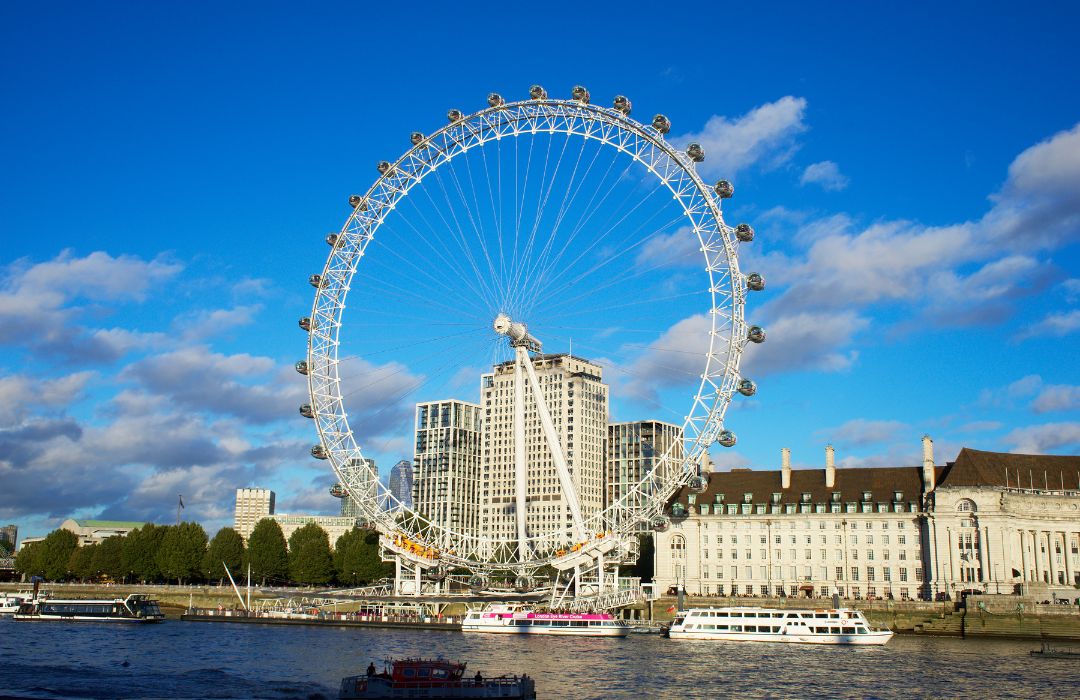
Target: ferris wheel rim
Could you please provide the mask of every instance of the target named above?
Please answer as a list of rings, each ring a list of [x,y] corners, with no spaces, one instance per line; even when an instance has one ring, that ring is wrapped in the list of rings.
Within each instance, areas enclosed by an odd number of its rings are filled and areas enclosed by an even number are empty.
[[[341,267],[342,248],[333,245],[320,278],[325,281],[336,275],[341,284],[330,315],[320,306],[327,288],[317,285],[308,338],[308,388],[320,442],[335,473],[349,489],[352,485],[350,470],[364,454],[349,425],[340,389],[338,346],[345,297],[366,248],[386,218],[415,185],[449,161],[495,139],[541,133],[577,136],[610,146],[642,164],[670,190],[694,228],[706,260],[710,286],[709,341],[704,370],[682,428],[694,428],[694,440],[671,479],[645,498],[645,506],[628,507],[622,502],[643,492],[630,493],[588,518],[590,529],[601,529],[609,512],[618,507],[637,512],[637,522],[659,514],[666,500],[695,475],[694,466],[722,428],[723,416],[734,392],[745,335],[744,308],[746,289],[738,268],[737,241],[723,219],[719,203],[693,166],[693,161],[666,141],[661,133],[616,110],[575,100],[548,98],[502,103],[456,119],[416,143],[383,171],[363,196],[364,208],[356,206],[339,233],[347,237],[350,227],[364,216],[371,230],[349,253],[350,259]],[[700,216],[715,223],[714,232],[698,224],[687,205],[672,185],[672,178],[656,169],[657,162],[679,169],[679,181],[688,180],[701,207]],[[363,510],[384,535],[412,532],[378,502]],[[654,163],[647,162],[612,135],[617,132],[620,138],[627,132],[648,144],[662,156]],[[726,298],[730,328],[722,359],[717,351],[718,295]],[[431,152],[431,145],[457,130],[461,138],[450,139],[461,148],[417,163],[418,154]],[[569,128],[573,119],[604,124],[615,131],[598,134]],[[485,538],[449,530],[442,525],[427,523],[427,534],[444,532],[458,542]],[[487,563],[451,553],[443,561],[482,568]],[[497,132],[498,125],[532,123],[529,129],[511,129],[509,133]],[[716,273],[726,271],[728,292],[720,291]],[[529,562],[540,567],[554,557],[548,555]],[[369,469],[368,482],[380,486],[377,473]],[[485,125],[485,119],[507,115],[515,116]],[[371,202],[379,200],[379,211],[371,213]],[[549,532],[531,539],[538,541],[559,532]],[[413,511],[407,517],[423,519],[422,515]],[[547,119],[546,126],[536,126],[539,119]],[[712,260],[708,254],[719,243]],[[410,175],[404,182],[400,176],[404,172]],[[329,316],[329,325],[318,321]],[[708,242],[703,236],[714,233]],[[634,524],[621,527],[629,531]],[[421,170],[410,172],[418,164]]]

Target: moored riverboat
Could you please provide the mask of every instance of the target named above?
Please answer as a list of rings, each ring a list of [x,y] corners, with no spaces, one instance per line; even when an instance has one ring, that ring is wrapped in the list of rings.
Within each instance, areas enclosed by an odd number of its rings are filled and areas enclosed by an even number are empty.
[[[682,639],[852,645],[885,645],[893,636],[893,631],[871,627],[860,610],[850,609],[800,610],[751,607],[727,607],[723,608],[697,608],[679,612],[665,635],[672,639]]]
[[[469,611],[462,623],[462,631],[513,634],[538,634],[572,636],[626,637],[630,632],[630,625],[608,613],[576,613],[538,612],[526,607],[502,605],[492,605],[482,610]]]
[[[24,602],[30,600],[32,594],[26,593],[18,593],[14,594],[7,594],[0,596],[0,616],[10,616],[14,614]]]
[[[143,594],[135,593],[124,598],[94,599],[39,598],[23,602],[14,616],[14,620],[31,621],[95,621],[144,623],[164,621],[165,616],[160,610],[158,602]]]
[[[382,673],[376,673],[375,665],[370,666],[366,674],[346,677],[342,681],[338,700],[384,699],[393,698],[423,698],[429,700],[450,699],[501,698],[521,700],[536,700],[535,682],[526,675],[518,676],[508,675],[486,678],[478,672],[473,678],[465,678],[466,664],[439,659],[407,659],[390,661]]]

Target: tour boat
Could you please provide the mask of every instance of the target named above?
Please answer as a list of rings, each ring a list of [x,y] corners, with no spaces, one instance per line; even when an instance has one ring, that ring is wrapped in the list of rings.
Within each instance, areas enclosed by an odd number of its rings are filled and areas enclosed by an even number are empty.
[[[23,602],[14,616],[15,620],[43,621],[48,620],[73,621],[146,622],[159,622],[165,618],[156,601],[143,594],[132,594],[124,598],[102,599],[80,599],[40,598]]]
[[[535,682],[526,675],[485,678],[479,673],[470,679],[465,677],[466,664],[439,659],[407,659],[390,661],[388,667],[381,673],[376,673],[373,663],[368,669],[367,674],[346,677],[342,681],[338,700],[382,699],[389,698],[423,698],[429,700],[448,699],[499,698],[519,700],[536,700]]]
[[[23,603],[30,599],[30,594],[26,593],[21,593],[17,594],[7,594],[0,596],[0,616],[6,616],[13,615]]]
[[[778,642],[814,644],[885,645],[894,635],[890,630],[871,627],[861,612],[853,609],[800,610],[751,607],[727,607],[723,608],[697,608],[678,612],[666,634],[672,639],[685,639],[737,641]]]
[[[571,613],[537,612],[525,607],[502,605],[492,605],[483,610],[469,611],[462,623],[462,632],[476,632],[522,634],[536,634],[582,636],[625,637],[630,633],[630,625],[606,613]]]

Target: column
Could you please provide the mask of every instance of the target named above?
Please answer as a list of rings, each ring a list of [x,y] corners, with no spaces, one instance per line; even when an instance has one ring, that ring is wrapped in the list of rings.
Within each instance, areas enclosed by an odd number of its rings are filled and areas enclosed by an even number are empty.
[[[1047,546],[1047,558],[1049,577],[1051,585],[1057,585],[1057,572],[1054,554],[1052,531],[1045,531],[1045,539]]]
[[[1030,531],[1029,534],[1031,542],[1032,550],[1035,566],[1036,582],[1043,583],[1042,564],[1040,553],[1039,541],[1035,531]]]
[[[1065,585],[1072,585],[1072,563],[1069,559],[1069,531],[1065,530],[1062,534],[1062,559],[1065,563]]]
[[[949,559],[949,577],[946,583],[946,591],[951,593],[954,586],[959,577],[958,576],[955,563],[959,553],[958,544],[954,552],[953,534],[951,528],[946,528],[947,547]]]
[[[1021,582],[1026,584],[1028,580],[1028,560],[1024,531],[1021,530],[1017,532],[1020,542],[1021,564]]]
[[[989,583],[992,577],[989,567],[989,546],[988,527],[984,527],[977,531],[979,538],[979,557],[981,576],[981,582],[986,584],[986,590],[989,590]]]

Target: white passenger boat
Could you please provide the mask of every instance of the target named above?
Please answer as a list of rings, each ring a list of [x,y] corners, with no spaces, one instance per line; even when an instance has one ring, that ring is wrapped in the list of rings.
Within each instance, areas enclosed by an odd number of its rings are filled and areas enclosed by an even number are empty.
[[[860,611],[851,609],[801,610],[748,607],[727,607],[723,608],[697,608],[677,613],[667,633],[671,639],[687,639],[733,641],[779,642],[814,644],[885,645],[895,634],[889,630],[871,627]]]
[[[51,620],[64,621],[155,622],[164,620],[165,616],[160,610],[158,602],[143,594],[132,594],[124,598],[102,599],[82,599],[40,598],[23,602],[14,616],[14,620],[31,621],[46,621]]]
[[[30,600],[32,594],[26,593],[10,594],[0,595],[0,616],[10,616],[14,614],[24,602]]]
[[[462,632],[476,632],[522,634],[537,634],[577,636],[626,637],[630,632],[630,625],[606,613],[570,613],[536,612],[526,607],[502,605],[492,605],[482,610],[469,611],[462,623]]]

